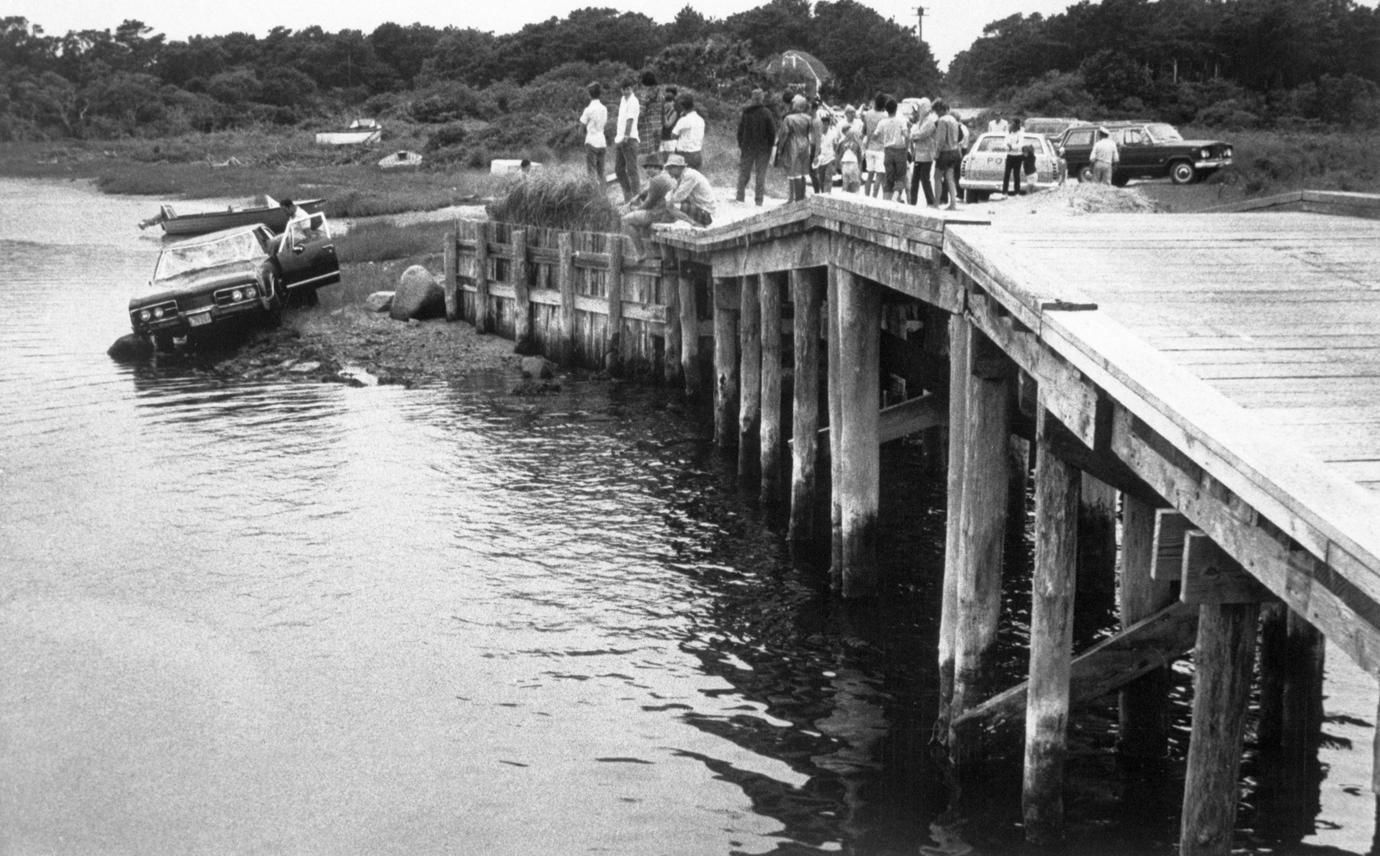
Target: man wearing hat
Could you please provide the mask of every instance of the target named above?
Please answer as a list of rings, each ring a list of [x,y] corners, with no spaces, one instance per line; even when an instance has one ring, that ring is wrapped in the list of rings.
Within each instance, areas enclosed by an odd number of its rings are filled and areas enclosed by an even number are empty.
[[[674,216],[698,226],[708,226],[712,221],[715,205],[713,190],[707,178],[697,170],[689,166],[682,155],[675,153],[667,157],[664,168],[677,183],[670,196],[671,209]]]
[[[1095,183],[1102,184],[1112,184],[1114,164],[1119,161],[1119,154],[1116,143],[1111,137],[1109,130],[1104,126],[1097,129],[1098,139],[1091,150],[1090,159]]]
[[[662,170],[661,155],[653,153],[644,155],[639,159],[644,172],[645,182],[641,190],[625,205],[622,220],[623,231],[629,236],[636,258],[640,260],[646,256],[645,239],[650,236],[652,224],[674,222],[677,218],[670,205],[670,194],[676,187],[676,180]]]

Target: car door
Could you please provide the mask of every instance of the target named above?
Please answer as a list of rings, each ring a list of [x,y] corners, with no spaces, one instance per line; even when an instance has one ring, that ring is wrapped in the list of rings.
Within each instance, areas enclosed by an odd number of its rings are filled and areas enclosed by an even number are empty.
[[[1159,175],[1163,172],[1163,156],[1154,145],[1151,137],[1141,127],[1130,127],[1121,130],[1118,135],[1121,172],[1131,177]]]
[[[339,267],[332,235],[323,215],[317,214],[290,222],[281,237],[275,256],[284,284],[289,290],[303,288],[314,288],[339,282]]]

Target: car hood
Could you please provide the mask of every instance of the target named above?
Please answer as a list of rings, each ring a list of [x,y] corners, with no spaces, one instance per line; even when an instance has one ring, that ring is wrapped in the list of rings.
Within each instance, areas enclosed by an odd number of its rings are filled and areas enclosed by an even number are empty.
[[[131,298],[131,306],[160,301],[191,293],[200,293],[231,285],[257,281],[261,263],[253,261],[239,261],[207,269],[192,271],[155,282],[149,292]]]

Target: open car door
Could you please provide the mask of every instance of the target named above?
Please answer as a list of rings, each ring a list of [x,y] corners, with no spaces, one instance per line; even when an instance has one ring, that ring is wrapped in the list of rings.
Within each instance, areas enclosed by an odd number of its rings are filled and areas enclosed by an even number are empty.
[[[282,235],[275,255],[282,278],[283,285],[289,293],[304,290],[313,291],[319,287],[340,282],[339,268],[335,248],[329,227],[322,213],[288,222]]]

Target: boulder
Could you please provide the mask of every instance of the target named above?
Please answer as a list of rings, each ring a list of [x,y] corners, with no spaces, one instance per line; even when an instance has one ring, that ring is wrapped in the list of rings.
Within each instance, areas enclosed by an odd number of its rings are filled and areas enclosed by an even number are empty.
[[[390,317],[396,320],[404,320],[443,317],[445,313],[444,292],[439,282],[423,265],[413,265],[405,270],[401,276],[390,306]]]
[[[153,354],[153,346],[144,338],[131,333],[120,337],[108,348],[107,355],[118,361],[128,361],[137,360]]]
[[[521,360],[521,372],[524,378],[548,379],[554,377],[554,364],[540,356],[527,356]]]
[[[394,297],[395,292],[391,291],[377,291],[367,296],[364,301],[365,307],[371,311],[377,312],[381,312],[390,310]]]

